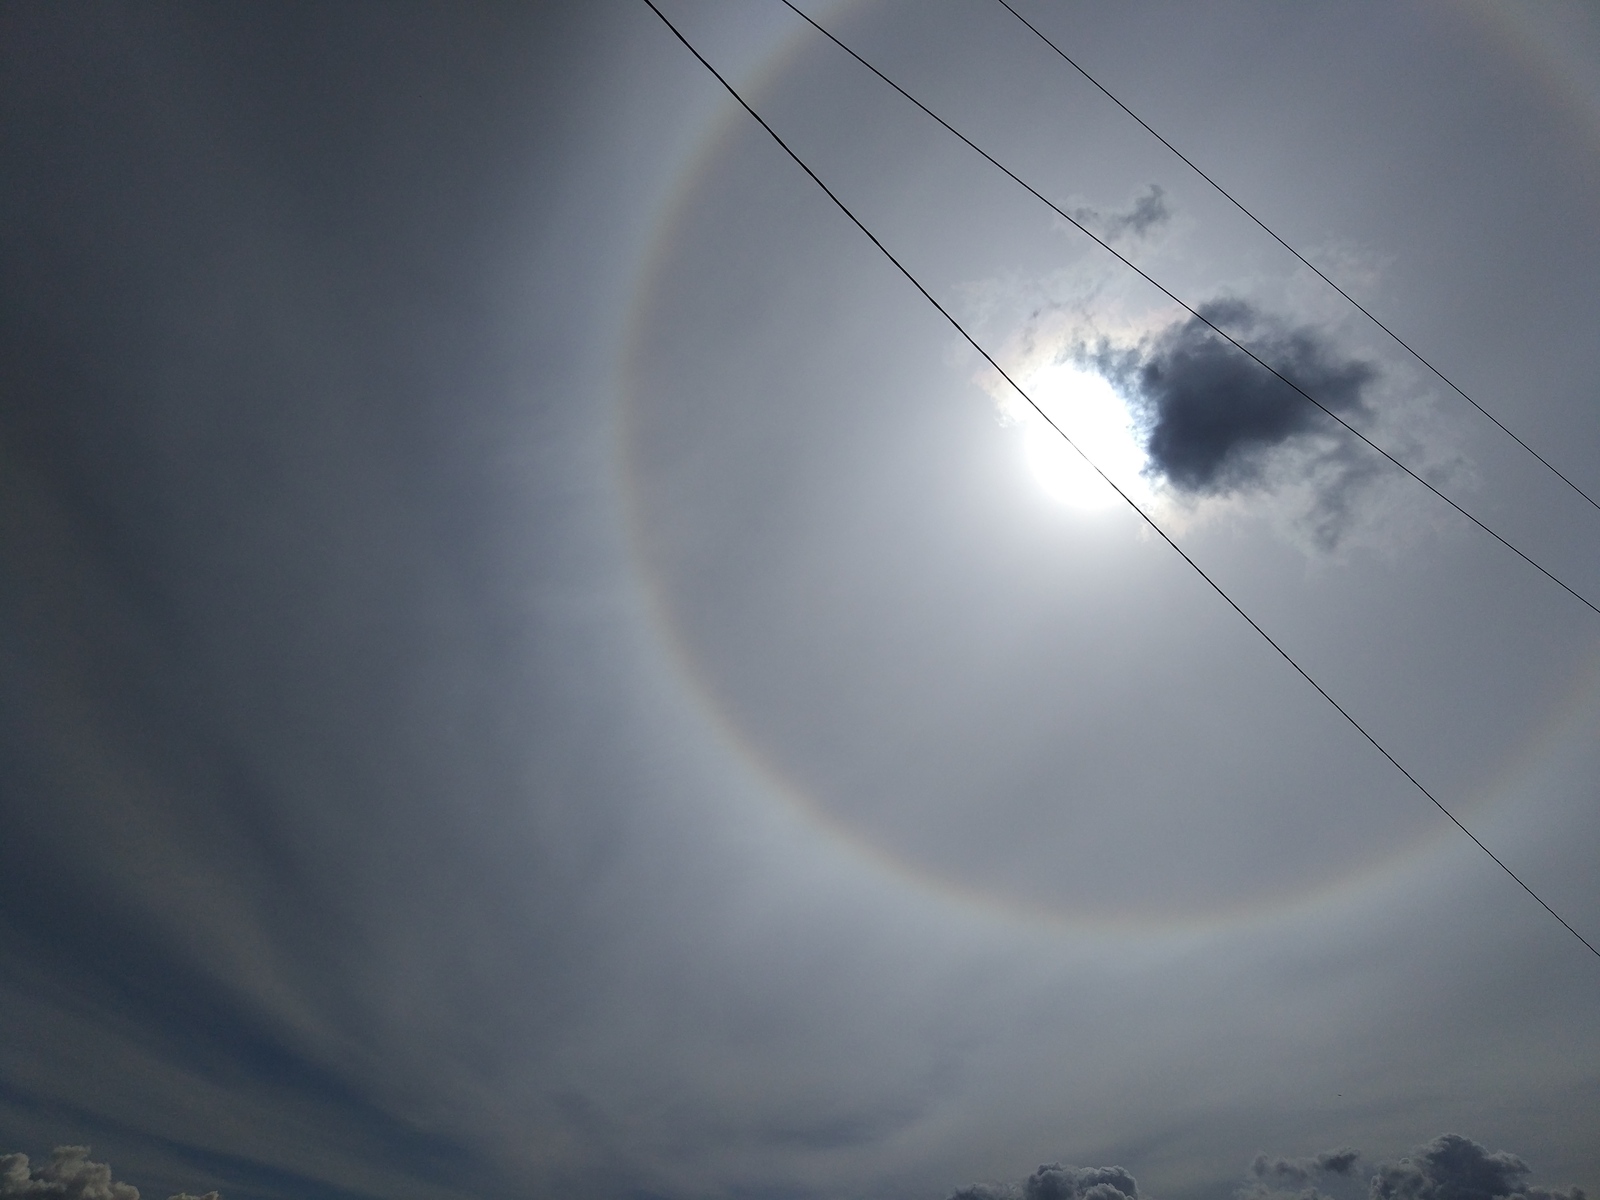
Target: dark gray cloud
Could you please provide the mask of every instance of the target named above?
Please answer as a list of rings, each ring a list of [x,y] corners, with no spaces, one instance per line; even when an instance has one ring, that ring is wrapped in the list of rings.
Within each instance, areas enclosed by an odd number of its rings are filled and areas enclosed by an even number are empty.
[[[949,1200],[1013,1200],[1018,1194],[1015,1187],[983,1184],[974,1184],[952,1193]]]
[[[1141,347],[1120,357],[1103,355],[1101,364],[1139,407],[1146,423],[1146,447],[1153,469],[1185,493],[1206,494],[1230,493],[1259,480],[1269,457],[1275,450],[1328,433],[1332,422],[1303,397],[1208,328],[1206,321],[1226,330],[1332,412],[1349,415],[1365,410],[1365,390],[1378,374],[1373,364],[1341,355],[1326,336],[1307,326],[1293,327],[1269,318],[1242,300],[1220,300],[1201,306],[1200,315],[1172,325]]]
[[[1348,1147],[1311,1156],[1296,1158],[1270,1157],[1264,1153],[1257,1155],[1251,1166],[1252,1175],[1263,1182],[1282,1185],[1299,1185],[1307,1183],[1316,1176],[1327,1174],[1342,1176],[1350,1176],[1360,1155]]]
[[[1456,1134],[1443,1134],[1398,1163],[1382,1165],[1371,1181],[1370,1200],[1497,1200],[1518,1196],[1534,1200],[1585,1200],[1583,1190],[1576,1187],[1563,1191],[1526,1186],[1524,1180],[1531,1170],[1521,1158],[1506,1152],[1491,1153],[1469,1138]]]
[[[950,1200],[1139,1200],[1137,1184],[1132,1174],[1122,1167],[1079,1167],[1048,1164],[1041,1166],[1020,1185],[972,1185],[953,1194]]]
[[[1525,1185],[1530,1169],[1520,1157],[1506,1152],[1491,1153],[1467,1137],[1447,1132],[1397,1163],[1381,1163],[1369,1183],[1369,1200],[1587,1200],[1582,1188],[1555,1190]],[[1139,1200],[1138,1186],[1132,1174],[1122,1167],[1077,1167],[1044,1164],[1020,1184],[975,1184],[954,1192],[948,1200]],[[1308,1184],[1329,1176],[1350,1179],[1362,1155],[1348,1146],[1308,1156],[1286,1157],[1259,1153],[1250,1165],[1248,1185],[1238,1193],[1243,1197],[1298,1193],[1303,1198],[1323,1195]]]
[[[1108,241],[1114,241],[1129,233],[1141,238],[1168,221],[1171,214],[1166,201],[1164,188],[1151,183],[1145,190],[1134,197],[1127,208],[1106,213],[1087,205],[1071,210],[1071,216]]]
[[[64,1200],[139,1200],[139,1189],[125,1183],[115,1182],[108,1164],[90,1161],[88,1146],[57,1146],[50,1162],[35,1169],[26,1154],[16,1153],[0,1157],[0,1197],[58,1197]],[[217,1200],[215,1192],[208,1197],[196,1198],[177,1196],[171,1200]]]

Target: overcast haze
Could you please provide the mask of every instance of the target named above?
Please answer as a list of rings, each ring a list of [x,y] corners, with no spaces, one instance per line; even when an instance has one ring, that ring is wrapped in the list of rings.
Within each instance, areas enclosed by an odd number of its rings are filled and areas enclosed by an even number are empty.
[[[1600,960],[1518,888],[1106,488],[639,1],[584,6],[4,5],[0,270],[0,1155],[0,1195],[116,1196],[100,1161],[148,1197],[782,1197],[786,1200],[1268,1200],[1313,1188],[1332,1200],[1494,1200],[1600,1186]],[[662,10],[977,341],[1296,661],[1582,935],[1600,942],[1600,618],[1205,328],[1214,323],[1585,597],[1600,603],[1600,516],[1139,128],[995,1],[803,3],[807,13],[1048,197],[1068,221],[1008,180],[776,0],[661,0]],[[1592,496],[1600,495],[1600,18],[1582,4],[1056,5],[1017,6],[1087,70]],[[1141,280],[1073,221],[1157,279],[1203,320]]]

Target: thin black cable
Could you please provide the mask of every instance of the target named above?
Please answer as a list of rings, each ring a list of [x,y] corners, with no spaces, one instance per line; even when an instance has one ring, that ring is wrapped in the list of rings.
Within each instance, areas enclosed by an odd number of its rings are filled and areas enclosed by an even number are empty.
[[[790,1],[780,1],[894,90],[1030,194],[1207,327],[1213,333],[1244,354],[1401,471],[1599,616],[1600,607],[1508,540],[1338,414],[1189,304],[999,161]]]
[[[1284,661],[1322,696],[1354,729],[1517,884],[1594,955],[1600,959],[1600,950],[1565,920],[1448,809],[1344,708],[1149,515],[1129,494],[1113,481],[1003,368],[852,211],[657,7],[653,0],[641,0],[775,142],[958,333],[1005,380],[1175,553],[1234,611],[1250,625]]]
[[[1456,384],[1376,316],[1268,226],[1196,164],[1119,99],[1006,0],[996,0],[1078,73],[1210,185],[1214,189],[1294,257],[1365,316],[1422,365],[1593,507],[1600,511],[1600,503]]]

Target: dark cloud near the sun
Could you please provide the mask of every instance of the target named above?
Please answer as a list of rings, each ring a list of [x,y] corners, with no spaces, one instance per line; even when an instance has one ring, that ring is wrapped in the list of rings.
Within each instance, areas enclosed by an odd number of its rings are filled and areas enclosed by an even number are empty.
[[[972,1185],[953,1194],[949,1200],[1140,1200],[1137,1184],[1132,1174],[1122,1167],[1078,1167],[1050,1164],[1041,1166],[1019,1185]]]
[[[1443,1134],[1398,1163],[1382,1165],[1370,1183],[1370,1200],[1509,1200],[1514,1197],[1529,1200],[1586,1200],[1582,1189],[1574,1187],[1564,1191],[1529,1186],[1524,1182],[1531,1169],[1518,1156],[1504,1152],[1491,1153],[1473,1140],[1457,1134]]]
[[[1332,413],[1355,415],[1366,410],[1366,390],[1379,374],[1374,364],[1341,354],[1328,336],[1308,326],[1290,326],[1270,318],[1243,300],[1221,300],[1200,307],[1200,315],[1173,324],[1133,351],[1101,353],[1099,365],[1128,395],[1143,419],[1150,470],[1186,494],[1225,494],[1261,481],[1270,455],[1288,446],[1323,438],[1337,428],[1324,412],[1208,327],[1207,321],[1227,331]]]
[[[1129,234],[1142,239],[1167,222],[1171,215],[1163,188],[1151,183],[1146,189],[1134,197],[1127,208],[1105,212],[1089,206],[1081,206],[1070,211],[1071,217],[1107,241],[1115,241]]]

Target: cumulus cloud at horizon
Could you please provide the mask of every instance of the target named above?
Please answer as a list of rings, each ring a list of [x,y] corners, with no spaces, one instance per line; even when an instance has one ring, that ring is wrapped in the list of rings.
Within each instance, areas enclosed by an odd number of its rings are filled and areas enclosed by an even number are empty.
[[[1370,1200],[1538,1200],[1587,1200],[1583,1188],[1550,1189],[1526,1184],[1532,1168],[1518,1156],[1504,1151],[1491,1153],[1486,1148],[1463,1135],[1446,1133],[1393,1164],[1381,1164],[1369,1187]]]
[[[1251,1164],[1251,1174],[1264,1184],[1304,1184],[1319,1175],[1352,1176],[1360,1153],[1348,1147],[1308,1156],[1295,1158],[1271,1157],[1264,1153],[1258,1154]]]
[[[1588,1200],[1582,1187],[1555,1189],[1526,1184],[1532,1169],[1519,1156],[1505,1151],[1493,1152],[1470,1138],[1447,1132],[1393,1162],[1378,1162],[1366,1186],[1367,1200]],[[1054,1163],[1041,1166],[1024,1180],[1012,1183],[975,1183],[952,1192],[947,1200],[1151,1200],[1147,1193],[1142,1197],[1134,1176],[1122,1166],[1080,1167]],[[1270,1197],[1323,1200],[1325,1194],[1315,1185],[1326,1179],[1357,1180],[1362,1154],[1348,1146],[1307,1156],[1289,1157],[1258,1153],[1249,1166],[1246,1180],[1236,1193],[1240,1200],[1265,1200]]]
[[[1489,1150],[1469,1137],[1447,1132],[1396,1161],[1376,1164],[1366,1188],[1368,1200],[1589,1200],[1582,1187],[1551,1188],[1527,1183],[1533,1169],[1515,1153]],[[65,1200],[140,1200],[140,1191],[129,1183],[114,1180],[109,1164],[91,1160],[88,1145],[57,1145],[48,1162],[35,1167],[26,1153],[0,1154],[0,1200],[29,1197]],[[1120,1166],[1080,1167],[1058,1163],[1043,1164],[1021,1181],[1010,1183],[974,1183],[951,1192],[947,1200],[1148,1200],[1131,1172]],[[1316,1200],[1324,1195],[1315,1184],[1326,1177],[1355,1180],[1361,1154],[1348,1146],[1297,1158],[1257,1153],[1237,1194],[1243,1200],[1280,1196]],[[167,1200],[222,1200],[213,1190],[202,1195],[180,1192]]]
[[[4,1200],[26,1197],[54,1200],[140,1200],[140,1190],[130,1184],[114,1180],[108,1164],[89,1160],[90,1147],[79,1145],[55,1146],[49,1162],[34,1168],[27,1153],[0,1154],[0,1197]],[[199,1196],[184,1192],[171,1196],[168,1200],[221,1200],[216,1190]]]

